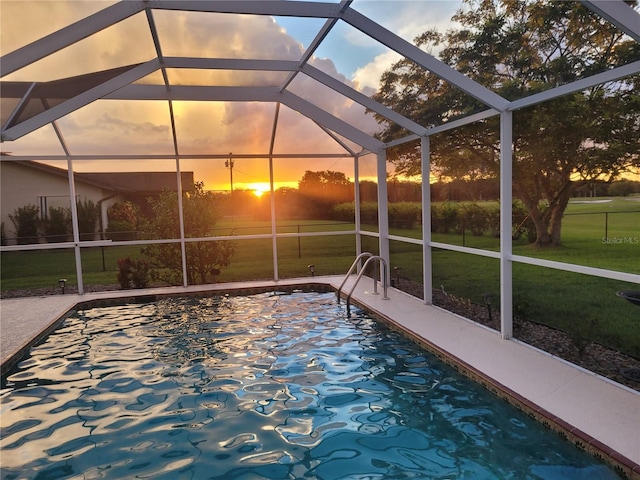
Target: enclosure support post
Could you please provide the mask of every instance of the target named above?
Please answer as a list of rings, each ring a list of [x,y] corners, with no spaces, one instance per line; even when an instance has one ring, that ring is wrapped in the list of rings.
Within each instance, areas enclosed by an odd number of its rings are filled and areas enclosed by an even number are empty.
[[[77,207],[76,200],[75,182],[74,178],[73,165],[69,150],[62,134],[58,127],[57,122],[53,121],[52,124],[55,133],[65,153],[67,161],[70,207],[72,222],[72,226],[74,249],[78,294],[84,294],[83,275],[82,270],[81,253],[79,243],[80,239],[79,234],[79,228]],[[43,212],[45,215],[49,212]]]
[[[181,179],[180,160],[176,156],[177,185],[178,204],[180,239],[181,255],[182,262],[183,284],[184,288],[188,285],[187,266],[186,246],[185,237],[184,223],[183,200],[182,192],[183,192]]]
[[[77,284],[78,294],[83,294],[84,292],[83,278],[81,257],[81,253],[79,243],[80,240],[79,235],[79,227],[76,200],[76,196],[74,175],[72,161],[70,157],[67,157],[68,172],[70,193],[70,204],[72,220],[75,262],[76,266]]]
[[[276,213],[275,204],[274,178],[273,158],[270,154],[269,161],[270,201],[270,207],[271,211],[270,215],[271,219],[272,246],[274,281],[278,281],[279,279],[278,259],[277,238]],[[300,251],[300,237],[298,237],[299,253]]]
[[[183,200],[183,193],[182,180],[180,166],[180,157],[178,145],[174,113],[173,108],[173,103],[170,99],[168,102],[169,115],[171,123],[172,136],[176,163],[177,182],[176,186],[178,199],[178,208],[179,228],[182,269],[183,287],[188,286],[188,277],[185,235],[184,223]],[[165,83],[167,86],[167,80],[165,74]]]
[[[430,139],[427,135],[421,138],[421,161],[422,183],[422,227],[423,249],[423,296],[425,304],[430,305],[433,303],[432,255],[431,242],[431,200],[430,177]]]
[[[354,154],[354,217],[356,234],[355,238],[356,244],[356,257],[362,253],[362,241],[360,232],[361,230],[361,224],[360,205],[361,201],[360,197],[359,178],[359,156]]]
[[[513,337],[513,297],[512,258],[512,177],[513,171],[512,166],[513,154],[512,131],[512,123],[513,115],[511,111],[503,111],[500,118],[500,268],[501,302],[500,306],[501,316],[501,335],[505,340]]]
[[[274,118],[271,135],[268,161],[269,165],[270,202],[270,209],[271,231],[272,240],[273,272],[273,277],[274,281],[278,281],[279,279],[278,256],[277,241],[277,227],[275,201],[274,176],[273,161],[273,153],[279,117],[280,103],[278,102],[275,107]],[[299,256],[300,254],[300,238],[298,235],[298,242]]]
[[[390,266],[389,234],[388,203],[387,179],[386,170],[386,150],[382,149],[377,152],[377,175],[378,187],[377,191],[378,207],[379,245],[379,256]],[[386,273],[389,278],[386,279],[387,283],[390,283],[390,273],[388,268]]]

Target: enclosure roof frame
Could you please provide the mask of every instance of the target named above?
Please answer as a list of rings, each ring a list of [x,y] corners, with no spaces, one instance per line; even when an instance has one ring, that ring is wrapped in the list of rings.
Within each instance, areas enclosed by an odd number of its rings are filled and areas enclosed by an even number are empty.
[[[288,86],[297,75],[304,74],[341,95],[407,130],[410,138],[417,138],[454,127],[446,124],[435,127],[425,127],[312,66],[308,61],[337,22],[342,21],[405,58],[414,62],[484,104],[492,115],[540,103],[594,85],[615,80],[640,72],[640,61],[620,67],[522,99],[510,101],[400,37],[351,7],[352,0],[342,0],[338,3],[278,0],[218,0],[205,2],[197,0],[123,0],[3,56],[0,60],[0,77],[6,76],[107,28],[142,12],[146,13],[157,56],[64,101],[20,122],[14,112],[2,127],[1,141],[16,140],[93,102],[101,99],[189,101],[213,101],[274,102],[283,104],[307,117],[325,129],[345,138],[373,153],[386,146],[380,140],[291,92]],[[326,19],[325,23],[299,60],[172,57],[164,57],[153,21],[153,13],[157,10],[174,10],[194,12],[279,16]],[[249,70],[290,72],[285,81],[277,87],[253,86],[182,86],[169,84],[166,68]],[[579,0],[587,7],[611,22],[632,38],[640,42],[640,14],[622,0]],[[165,85],[139,85],[133,83],[160,69],[165,79]],[[34,87],[26,90],[16,108],[21,108]],[[475,114],[465,119],[455,120],[458,125],[479,117]],[[170,123],[174,124],[172,108]]]

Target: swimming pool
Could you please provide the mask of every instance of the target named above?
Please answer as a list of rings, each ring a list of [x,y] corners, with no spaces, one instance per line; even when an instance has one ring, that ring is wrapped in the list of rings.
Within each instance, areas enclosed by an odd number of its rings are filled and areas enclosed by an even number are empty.
[[[350,319],[331,293],[297,293],[273,292],[255,295],[168,299],[149,303],[90,309],[71,317],[42,344],[36,347],[2,382],[0,423],[2,430],[1,460],[2,478],[218,478],[222,479],[267,478],[354,478],[618,479],[614,471],[448,366],[412,342],[359,310]]]

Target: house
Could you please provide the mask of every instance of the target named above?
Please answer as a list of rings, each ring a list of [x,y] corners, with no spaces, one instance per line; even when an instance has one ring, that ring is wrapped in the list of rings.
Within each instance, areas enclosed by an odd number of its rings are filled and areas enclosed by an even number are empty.
[[[8,243],[12,244],[16,242],[14,227],[9,215],[13,215],[16,209],[28,205],[36,205],[43,219],[50,207],[70,208],[68,174],[67,170],[39,162],[20,160],[2,160],[0,164],[0,180],[1,194],[0,213]],[[131,172],[129,173],[74,173],[76,200],[81,201],[90,200],[100,207],[100,213],[97,233],[104,231],[108,223],[107,211],[110,206],[119,201],[130,201],[140,206],[142,213],[148,212],[149,208],[147,198],[155,196],[166,190],[176,191],[176,172]],[[181,172],[183,190],[192,190],[194,183],[193,172]]]

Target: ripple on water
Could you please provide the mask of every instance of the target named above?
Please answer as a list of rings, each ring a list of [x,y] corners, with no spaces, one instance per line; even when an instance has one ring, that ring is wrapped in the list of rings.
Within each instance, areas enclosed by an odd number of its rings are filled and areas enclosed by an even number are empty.
[[[67,319],[62,326],[3,379],[0,407],[2,478],[244,478],[532,478],[617,479],[614,472],[434,358],[396,332],[389,331],[361,311],[349,319],[332,294],[268,293],[253,296],[167,299],[158,302],[87,310]]]

